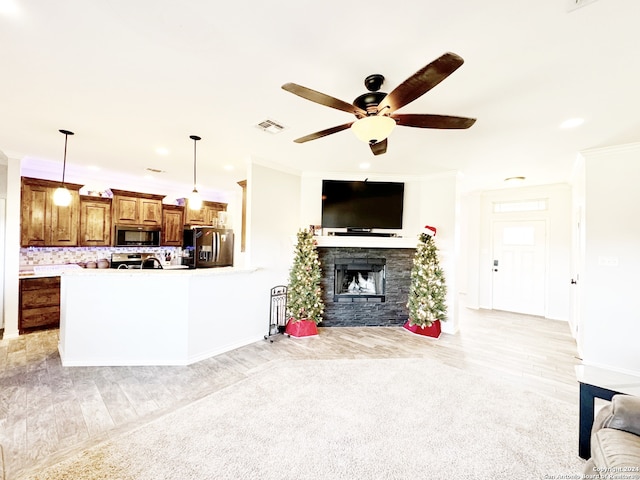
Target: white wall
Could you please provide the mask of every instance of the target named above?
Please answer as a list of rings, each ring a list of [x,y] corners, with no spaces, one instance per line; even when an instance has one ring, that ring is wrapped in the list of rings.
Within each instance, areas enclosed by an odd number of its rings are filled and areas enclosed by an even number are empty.
[[[465,210],[465,223],[471,228],[479,228],[479,237],[474,235],[463,239],[462,251],[479,252],[477,258],[472,254],[464,283],[468,289],[466,297],[468,301],[467,307],[492,309],[492,224],[494,220],[544,220],[547,225],[547,255],[545,283],[545,317],[568,321],[570,316],[571,290],[571,220],[572,216],[571,201],[571,187],[567,184],[559,184],[536,187],[516,188],[484,192],[480,195],[467,196],[463,203]],[[526,212],[494,214],[492,208],[493,202],[521,201],[534,199],[548,199],[548,209],[543,212]]]
[[[585,213],[584,238],[585,252],[580,291],[581,295],[579,328],[581,332],[583,360],[585,364],[596,365],[640,375],[640,357],[638,346],[640,335],[640,296],[638,292],[638,277],[640,270],[640,195],[638,184],[640,177],[640,143],[583,152],[585,163]]]
[[[326,172],[303,174],[301,180],[301,196],[300,200],[301,216],[301,226],[321,225],[321,207],[322,179],[363,181],[366,177],[370,181],[404,182],[405,186],[404,196],[403,229],[399,230],[388,230],[400,236],[407,237],[417,236],[421,228],[421,212],[422,178],[391,175],[379,175],[369,174],[363,175]],[[452,177],[450,173],[442,178]],[[441,178],[439,176],[430,178]]]
[[[5,219],[6,211],[7,171],[8,173],[8,166],[7,168],[8,159],[4,153],[0,150],[0,329],[4,329],[4,283],[5,261],[6,250],[5,249],[5,239],[6,223]]]
[[[6,191],[6,204],[5,221],[6,229],[5,233],[4,264],[4,310],[4,338],[13,338],[18,336],[18,323],[19,267],[20,229],[20,161],[13,159],[7,159]]]
[[[288,284],[288,271],[292,262],[295,237],[298,230],[301,226],[299,209],[301,194],[300,177],[295,174],[282,171],[253,162],[249,167],[247,182],[247,249],[246,256],[247,266],[265,268],[278,272],[283,284]]]
[[[321,224],[321,196],[323,179],[346,180],[362,180],[366,177],[371,181],[390,181],[405,182],[403,222],[403,230],[392,230],[399,235],[408,238],[415,237],[417,245],[418,237],[425,225],[437,227],[436,243],[439,250],[441,263],[447,282],[448,321],[442,324],[443,332],[452,333],[458,330],[458,321],[457,256],[459,252],[460,222],[458,207],[459,178],[457,172],[452,172],[424,177],[410,177],[391,175],[372,175],[340,174],[325,172],[326,173],[303,174],[301,182],[300,213],[301,226],[316,225]]]

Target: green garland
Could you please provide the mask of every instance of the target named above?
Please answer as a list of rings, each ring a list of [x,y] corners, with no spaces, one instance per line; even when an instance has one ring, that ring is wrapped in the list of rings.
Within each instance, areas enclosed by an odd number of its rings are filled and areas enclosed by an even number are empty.
[[[444,273],[439,264],[437,250],[433,237],[423,233],[419,237],[419,241],[414,258],[411,274],[411,286],[407,306],[409,310],[409,321],[411,325],[417,325],[421,327],[430,327],[435,320],[446,321],[447,308],[446,303],[446,285]]]
[[[324,309],[321,287],[321,271],[315,241],[311,232],[306,229],[298,231],[294,259],[289,278],[287,301],[287,314],[296,321],[304,319],[313,321],[317,324],[321,322]]]

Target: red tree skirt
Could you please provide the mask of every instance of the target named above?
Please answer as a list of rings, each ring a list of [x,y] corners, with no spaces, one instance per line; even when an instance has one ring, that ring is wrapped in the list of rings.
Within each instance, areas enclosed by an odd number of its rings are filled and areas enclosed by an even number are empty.
[[[409,321],[406,322],[403,327],[413,333],[431,337],[436,338],[440,337],[441,329],[440,321],[436,320],[430,327],[421,327],[417,325],[410,325]]]
[[[316,335],[318,334],[316,323],[314,321],[303,319],[296,321],[292,318],[290,318],[287,323],[285,333],[295,337],[302,337]]]

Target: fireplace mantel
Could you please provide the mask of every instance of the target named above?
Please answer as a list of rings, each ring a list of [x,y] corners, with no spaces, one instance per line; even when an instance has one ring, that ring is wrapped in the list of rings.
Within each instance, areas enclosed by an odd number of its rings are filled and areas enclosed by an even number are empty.
[[[365,236],[314,236],[318,247],[344,247],[367,248],[415,248],[418,242],[417,235],[415,238],[411,237],[387,237]]]

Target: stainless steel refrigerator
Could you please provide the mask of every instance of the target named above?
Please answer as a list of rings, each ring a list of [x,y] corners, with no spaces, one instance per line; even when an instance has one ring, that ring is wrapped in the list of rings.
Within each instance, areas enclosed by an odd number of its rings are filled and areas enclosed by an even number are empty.
[[[234,235],[233,230],[208,227],[194,227],[184,230],[183,252],[182,263],[190,268],[207,268],[229,266],[233,266],[234,244]]]

